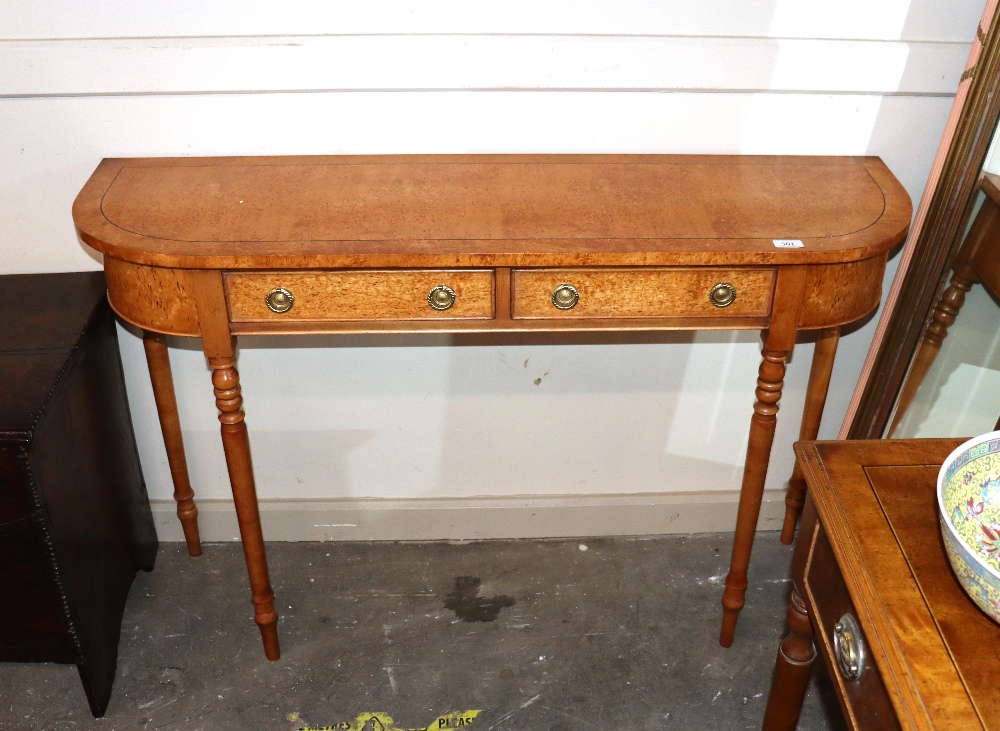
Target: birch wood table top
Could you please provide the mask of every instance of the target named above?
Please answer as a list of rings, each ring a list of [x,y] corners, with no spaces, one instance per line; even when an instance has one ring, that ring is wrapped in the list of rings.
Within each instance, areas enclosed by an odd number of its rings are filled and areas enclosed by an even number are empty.
[[[74,215],[82,240],[102,253],[130,262],[184,268],[309,267],[464,266],[531,266],[831,263],[868,259],[901,242],[910,221],[910,205],[905,191],[878,158],[617,155],[461,156],[340,156],[336,157],[112,159],[104,160],[75,201]],[[774,239],[801,239],[804,250],[775,248]]]

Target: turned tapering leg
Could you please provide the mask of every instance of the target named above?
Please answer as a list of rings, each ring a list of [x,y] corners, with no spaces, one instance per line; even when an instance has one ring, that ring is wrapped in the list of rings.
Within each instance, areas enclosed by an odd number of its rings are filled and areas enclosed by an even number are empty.
[[[192,270],[186,275],[195,293],[202,346],[212,371],[212,381],[221,424],[222,439],[250,583],[255,619],[261,633],[266,657],[271,660],[279,659],[280,651],[277,633],[277,614],[274,607],[274,593],[270,584],[252,466],[251,455],[238,373],[235,367],[236,359],[235,340],[231,332],[221,271],[213,270]]]
[[[728,648],[732,644],[739,613],[744,605],[747,585],[747,574],[762,498],[768,463],[776,425],[776,416],[782,388],[786,361],[791,351],[770,350],[765,346],[758,376],[755,401],[738,510],[730,569],[726,579],[722,602],[724,608],[720,644]]]
[[[816,654],[813,639],[813,632],[807,606],[796,588],[791,593],[786,617],[790,629],[780,645],[762,727],[763,731],[794,731],[798,721]]]
[[[789,631],[780,644],[766,709],[763,727],[765,731],[792,731],[797,724],[816,653],[813,639],[814,635],[808,606],[804,599],[804,577],[816,535],[820,529],[816,507],[808,495],[802,514],[801,530],[795,545],[791,568],[793,584],[786,616]]]
[[[889,438],[893,435],[940,350],[943,341],[965,302],[966,294],[979,279],[971,263],[966,262],[954,271],[949,284],[932,310],[932,315],[926,327],[902,388],[888,433]]]
[[[260,629],[266,656],[272,661],[281,657],[277,633],[277,614],[273,603],[274,593],[270,584],[255,487],[247,428],[245,424],[239,376],[235,367],[236,357],[210,357],[209,363],[213,371],[212,378],[221,427],[222,438],[250,582],[256,622]]]
[[[197,519],[198,511],[194,501],[194,494],[189,478],[166,339],[162,334],[144,331],[143,340],[153,392],[173,483],[178,517],[181,523],[189,555],[197,557],[202,553]]]
[[[822,331],[816,342],[807,389],[799,440],[816,440],[825,404],[840,334],[839,328],[831,328]],[[805,500],[806,485],[800,465],[796,459],[785,500],[786,510],[780,539],[783,544],[791,544],[798,518]]]

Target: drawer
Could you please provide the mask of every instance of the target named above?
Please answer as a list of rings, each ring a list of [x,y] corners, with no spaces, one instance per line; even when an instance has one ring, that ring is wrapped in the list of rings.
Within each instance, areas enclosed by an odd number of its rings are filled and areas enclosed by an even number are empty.
[[[492,270],[362,270],[352,271],[229,272],[225,276],[230,316],[233,322],[283,321],[290,322],[422,320],[431,319],[491,319],[494,315],[494,278]],[[268,304],[269,297],[279,296],[271,302],[284,311],[274,311]],[[288,297],[270,293],[282,290],[290,295],[290,308]],[[433,296],[435,307],[429,300]]]
[[[512,272],[512,317],[516,319],[561,318],[580,318],[765,317],[770,311],[774,277],[774,269],[691,268],[555,269],[523,269]],[[721,304],[714,304],[710,297],[713,288],[718,288],[716,296]],[[729,303],[725,284],[735,295]]]
[[[824,530],[818,530],[805,572],[804,585],[813,618],[813,624],[819,631],[816,641],[818,651],[823,654],[832,679],[840,690],[838,695],[851,728],[888,730],[900,728],[884,685],[872,658],[871,648],[860,626],[860,617],[851,600],[831,546]],[[864,654],[863,670],[857,679],[849,680],[841,674],[836,656],[835,643],[836,626],[846,615],[851,617],[858,626],[858,638]]]

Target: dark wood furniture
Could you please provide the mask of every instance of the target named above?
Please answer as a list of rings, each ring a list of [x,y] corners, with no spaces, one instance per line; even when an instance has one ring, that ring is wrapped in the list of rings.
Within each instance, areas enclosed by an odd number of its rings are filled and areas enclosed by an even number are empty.
[[[1000,627],[983,614],[964,593],[950,569],[940,536],[936,504],[936,478],[941,463],[962,439],[801,442],[795,447],[809,486],[809,495],[793,560],[793,587],[787,616],[790,630],[780,647],[764,722],[765,731],[794,730],[815,654],[814,641],[830,672],[850,729],[1000,729],[1000,690],[995,682],[998,666],[995,650],[1000,644]],[[861,673],[852,680],[852,656]]]
[[[0,277],[4,297],[0,307],[0,557],[0,584],[5,590],[0,606],[0,661],[76,663],[93,715],[102,716],[109,701],[116,670],[120,625],[127,594],[137,568],[151,570],[158,546],[132,431],[119,355],[114,315],[106,303],[104,276],[99,272],[68,274],[14,275]]]
[[[898,399],[894,416],[888,432],[890,437],[908,409],[916,393],[933,363],[950,328],[956,320],[965,301],[965,296],[974,284],[981,283],[995,299],[1000,293],[1000,177],[986,172],[979,186],[985,195],[982,205],[951,266],[952,273],[950,282],[933,307]]]
[[[803,422],[803,436],[815,437],[840,327],[877,307],[887,252],[905,236],[912,211],[905,191],[878,158],[658,156],[654,155],[458,156],[118,159],[103,161],[76,199],[73,214],[81,240],[103,253],[111,303],[122,318],[147,331],[147,349],[162,364],[164,340],[153,333],[200,337],[210,366],[255,610],[268,658],[278,659],[277,618],[265,559],[234,347],[239,334],[440,331],[761,329],[764,342],[731,562],[723,599],[722,645],[731,645],[747,585],[747,573],[786,366],[799,329],[822,330]],[[150,363],[161,416],[178,490],[179,509],[190,546],[197,544],[194,513],[167,370]],[[793,529],[805,483],[796,475],[789,493],[787,521]]]

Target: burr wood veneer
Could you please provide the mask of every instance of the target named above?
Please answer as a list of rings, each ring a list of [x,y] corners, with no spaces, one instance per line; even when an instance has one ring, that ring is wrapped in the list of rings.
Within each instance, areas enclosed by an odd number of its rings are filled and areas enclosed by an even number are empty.
[[[878,158],[658,156],[649,155],[250,157],[104,160],[74,202],[74,217],[81,239],[104,254],[110,301],[121,317],[148,332],[200,337],[209,360],[256,611],[268,658],[278,658],[276,623],[260,527],[233,338],[245,334],[431,331],[761,329],[764,343],[730,572],[726,582],[721,643],[730,645],[747,585],[746,573],[761,501],[785,367],[799,329],[824,330],[814,367],[802,436],[814,438],[833,361],[837,329],[877,307],[887,251],[905,237],[911,212],[907,194]],[[167,367],[150,363],[188,544],[197,546],[196,524]],[[789,500],[787,523],[793,527],[804,488],[797,474]],[[147,352],[160,364],[162,342],[150,334]]]

